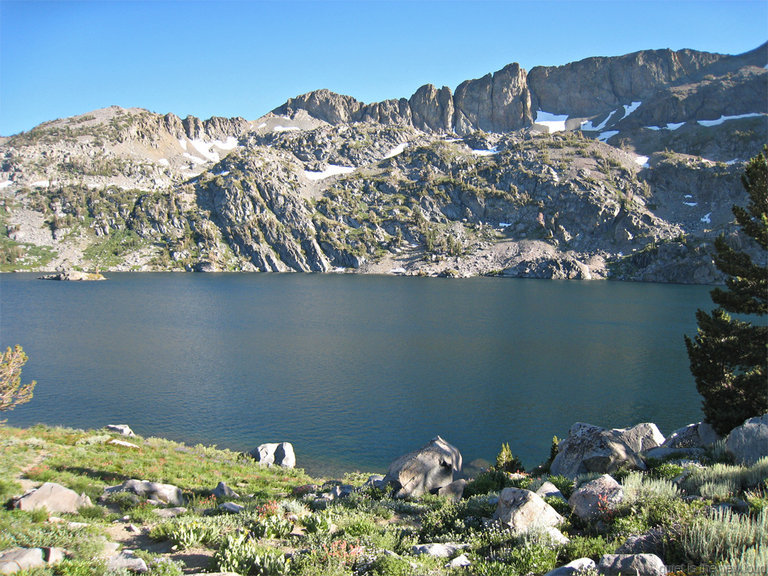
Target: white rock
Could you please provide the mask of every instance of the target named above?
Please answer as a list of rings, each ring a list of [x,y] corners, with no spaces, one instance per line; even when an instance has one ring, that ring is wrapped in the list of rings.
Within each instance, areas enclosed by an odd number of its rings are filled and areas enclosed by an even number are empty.
[[[558,526],[564,521],[563,517],[559,514],[537,494],[528,490],[510,487],[502,490],[494,517],[510,528],[514,533],[522,533],[531,529],[535,529]]]
[[[601,576],[620,576],[628,574],[639,576],[667,576],[667,570],[661,559],[657,556],[653,554],[611,554],[602,556],[598,564],[597,568]]]
[[[120,434],[124,436],[135,437],[135,434],[129,426],[125,424],[120,424],[116,425],[114,424],[110,424],[105,427],[105,429],[111,432],[115,432]]]
[[[27,493],[15,501],[14,507],[23,510],[32,510],[42,508],[47,508],[50,512],[67,513],[76,513],[80,507],[92,505],[90,499],[84,495],[79,495],[74,491],[55,483],[46,482],[38,488]]]
[[[565,565],[557,568],[545,574],[545,576],[578,576],[579,574],[591,569],[596,569],[596,564],[591,558],[580,558]]]

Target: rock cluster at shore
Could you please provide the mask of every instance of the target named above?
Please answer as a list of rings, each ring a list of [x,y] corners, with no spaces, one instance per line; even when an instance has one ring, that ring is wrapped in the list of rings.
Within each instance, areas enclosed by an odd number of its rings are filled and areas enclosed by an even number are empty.
[[[491,517],[483,520],[516,535],[540,534],[554,546],[566,546],[571,539],[560,531],[566,520],[563,514],[597,526],[622,506],[630,497],[612,475],[621,470],[644,470],[649,459],[674,454],[695,459],[718,441],[736,462],[751,465],[768,456],[768,414],[748,420],[722,440],[704,423],[692,424],[675,431],[665,438],[653,423],[643,423],[624,429],[606,429],[584,423],[574,423],[549,466],[552,476],[575,478],[590,473],[593,479],[579,484],[567,500],[552,482],[542,482],[536,491],[509,486],[487,500],[496,507]],[[456,476],[462,471],[462,455],[458,449],[438,435],[424,446],[393,461],[385,476],[372,476],[361,488],[335,481],[295,488],[292,495],[321,512],[335,501],[348,499],[371,490],[388,491],[397,499],[416,501],[425,494],[443,495],[459,503],[467,481]],[[549,571],[546,576],[561,576],[583,570],[602,576],[625,574],[652,576],[667,574],[659,544],[661,535],[652,530],[646,534],[633,535],[612,554],[603,554],[597,561],[584,557]],[[158,518],[170,519],[186,513],[189,503],[179,487],[161,482],[133,478],[105,489],[97,505],[108,506],[119,500],[153,505]],[[89,498],[53,482],[47,482],[13,500],[12,506],[25,511],[44,509],[50,513],[73,514],[92,504]],[[0,551],[0,573],[5,574],[61,562],[66,556],[66,550],[52,547],[16,548]],[[446,558],[448,568],[472,567],[472,560],[463,552],[468,545],[458,542],[420,542],[412,547],[410,554]],[[260,445],[249,454],[262,466],[281,466],[288,469],[297,465],[292,444],[283,442]],[[222,481],[215,488],[196,488],[195,493],[211,495],[219,504],[215,514],[241,514],[247,511],[246,507],[233,501],[242,499],[240,495]],[[111,548],[104,553],[110,569],[141,573],[148,571],[146,563],[132,551]],[[111,425],[106,428],[115,435],[134,436],[128,425]]]

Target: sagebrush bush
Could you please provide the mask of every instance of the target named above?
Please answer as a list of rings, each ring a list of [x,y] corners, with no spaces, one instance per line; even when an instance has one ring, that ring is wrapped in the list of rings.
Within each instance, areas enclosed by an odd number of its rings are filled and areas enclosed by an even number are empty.
[[[684,530],[682,541],[683,550],[687,558],[693,562],[712,564],[719,562],[728,562],[739,558],[752,548],[768,547],[768,514],[762,513],[755,518],[733,512],[731,509],[722,507],[697,517]]]

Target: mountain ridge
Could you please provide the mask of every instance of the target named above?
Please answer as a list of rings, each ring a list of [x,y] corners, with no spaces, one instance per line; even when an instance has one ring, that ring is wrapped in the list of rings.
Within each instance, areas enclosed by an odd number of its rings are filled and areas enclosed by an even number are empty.
[[[515,63],[451,89],[424,85],[409,98],[367,104],[323,89],[295,97],[259,119],[213,117],[206,120],[111,106],[79,116],[51,121],[0,141],[0,270],[76,267],[109,270],[235,270],[386,273],[465,276],[484,274],[552,278],[594,278],[709,283],[723,280],[711,262],[712,240],[722,232],[734,243],[742,243],[729,208],[745,200],[739,181],[742,163],[760,151],[768,139],[768,43],[744,54],[733,56],[690,51],[651,50],[615,57],[595,57],[557,67],[535,67],[528,73]]]

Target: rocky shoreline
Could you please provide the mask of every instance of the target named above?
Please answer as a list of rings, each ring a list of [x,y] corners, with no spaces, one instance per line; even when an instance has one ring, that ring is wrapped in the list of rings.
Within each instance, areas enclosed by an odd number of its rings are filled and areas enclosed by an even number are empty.
[[[719,564],[692,570],[693,553],[683,537],[684,555],[670,547],[672,541],[702,523],[725,514],[740,521],[766,523],[765,512],[755,512],[745,500],[768,488],[768,414],[748,420],[722,439],[706,423],[691,424],[664,437],[653,423],[643,423],[624,429],[606,429],[584,423],[573,424],[567,437],[553,447],[553,458],[529,473],[521,472],[500,454],[496,464],[473,479],[461,478],[462,456],[458,449],[439,436],[422,447],[393,461],[385,475],[376,475],[354,482],[334,480],[303,482],[290,442],[262,444],[248,454],[254,472],[270,470],[277,474],[295,474],[296,481],[278,510],[265,514],[261,508],[246,530],[229,534],[241,543],[270,550],[276,567],[264,570],[264,559],[241,564],[221,558],[232,542],[218,538],[218,550],[209,552],[213,568],[241,574],[287,575],[307,560],[302,546],[311,548],[317,534],[344,535],[347,547],[355,530],[333,525],[349,513],[360,522],[369,509],[385,506],[405,531],[419,537],[406,546],[382,549],[364,538],[357,538],[340,570],[328,574],[511,574],[521,549],[533,549],[550,560],[527,573],[560,576],[576,574],[613,576],[628,573],[644,576],[715,573],[739,560],[724,556]],[[130,511],[115,523],[124,524],[137,535],[154,533],[159,540],[157,528],[224,519],[251,518],[259,496],[238,493],[222,480],[213,488],[168,483],[167,473],[150,480],[126,477],[120,484],[103,484],[95,506],[90,497],[49,479],[42,484],[23,481],[32,488],[10,499],[9,508],[22,511],[44,510],[45,526],[62,522],[77,529],[88,524],[66,517],[103,516],[106,510]],[[38,566],[44,569],[67,564],[73,553],[63,546],[33,547],[17,546],[0,551],[0,574]],[[100,445],[102,450],[135,458],[151,450],[153,443],[135,436],[127,425],[109,425],[101,435],[81,433],[75,446]],[[110,571],[156,574],[157,557],[148,563],[140,547],[120,549],[107,540],[102,565]],[[659,521],[642,532],[614,530],[619,521],[630,524],[649,507],[664,503],[665,514],[680,515]],[[727,465],[710,463],[714,454],[733,463],[727,473],[731,485],[737,472],[747,478],[729,494],[714,495],[712,471]],[[755,565],[767,558],[761,548],[765,533],[738,554],[756,554]],[[477,539],[506,542],[508,559],[499,550],[477,545]],[[402,562],[405,572],[380,571],[375,565]],[[603,551],[573,558],[589,541]],[[6,434],[0,427],[0,440],[6,447],[15,445]],[[191,566],[176,573],[204,574]],[[150,514],[137,515],[139,507],[150,507]],[[226,454],[209,453],[214,460],[226,459]],[[505,571],[488,572],[490,566],[500,565]],[[609,545],[606,541],[611,534],[619,536]],[[764,491],[759,504],[768,506]],[[201,509],[197,499],[208,498]],[[134,526],[141,518],[145,528]],[[459,510],[474,511],[463,517]],[[375,521],[366,530],[377,530]],[[176,452],[190,450],[177,445]],[[571,558],[561,564],[557,558]]]

